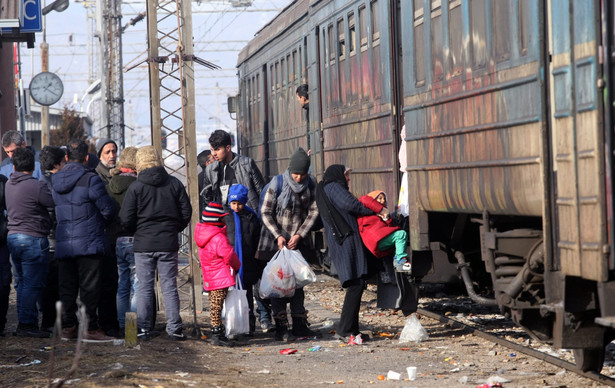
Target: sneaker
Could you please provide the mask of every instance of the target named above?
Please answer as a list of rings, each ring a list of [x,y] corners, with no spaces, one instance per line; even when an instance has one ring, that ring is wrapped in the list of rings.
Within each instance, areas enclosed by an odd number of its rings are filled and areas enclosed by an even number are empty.
[[[44,338],[51,338],[51,333],[39,330],[36,326],[30,325],[25,325],[19,324],[14,334],[16,336],[21,337]]]
[[[103,330],[99,328],[99,329],[87,331],[83,339],[83,342],[97,343],[108,342],[113,342],[115,338],[106,335],[104,331]]]
[[[264,320],[260,322],[261,329],[263,333],[267,333],[275,329],[275,325],[270,321]]]
[[[404,257],[404,258],[397,259],[395,256],[394,261],[394,266],[396,271],[399,272],[404,272],[408,273],[412,272],[412,266],[410,262]]]
[[[158,336],[160,333],[156,331],[151,331],[143,329],[139,329],[137,336],[137,339],[140,340],[144,341],[148,341]]]
[[[357,336],[352,335],[349,337],[349,341],[346,343],[349,345],[362,345],[364,341],[363,340],[362,336],[360,333],[356,335]]]
[[[187,340],[187,336],[183,333],[183,329],[181,327],[174,332],[168,336],[169,340],[178,341],[183,341]]]
[[[68,327],[63,328],[62,331],[61,336],[62,340],[66,340],[79,338],[78,337],[78,327],[79,326],[75,325],[74,326]]]

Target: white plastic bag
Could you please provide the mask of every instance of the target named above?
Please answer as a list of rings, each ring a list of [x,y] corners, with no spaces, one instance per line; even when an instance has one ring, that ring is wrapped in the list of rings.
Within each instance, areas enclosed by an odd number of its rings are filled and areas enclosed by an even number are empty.
[[[294,273],[291,267],[286,255],[282,253],[286,248],[277,252],[269,262],[265,268],[262,275],[259,289],[260,297],[264,299],[271,298],[281,298],[290,297],[294,295],[296,284]]]
[[[399,343],[406,343],[410,342],[419,343],[423,341],[428,339],[428,334],[421,324],[419,320],[416,316],[416,314],[411,314],[407,319],[404,327],[402,331],[400,336]]]
[[[229,289],[223,305],[222,316],[225,326],[227,336],[249,333],[249,310],[246,292],[242,287],[240,278],[236,275],[236,287]]]
[[[303,257],[299,250],[290,250],[284,247],[281,252],[281,253],[289,263],[295,276],[296,288],[300,288],[312,283],[316,282],[317,279],[315,274],[306,261]]]
[[[409,215],[408,180],[408,173],[404,172],[401,185],[398,199],[397,210],[398,214],[408,217]]]

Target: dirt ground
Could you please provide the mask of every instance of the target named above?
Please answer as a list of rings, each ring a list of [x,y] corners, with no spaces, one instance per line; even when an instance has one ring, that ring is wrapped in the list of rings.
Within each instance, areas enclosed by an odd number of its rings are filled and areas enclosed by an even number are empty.
[[[400,344],[398,336],[404,325],[406,318],[392,310],[377,310],[375,288],[370,286],[364,295],[361,316],[362,329],[374,338],[362,346],[346,345],[332,338],[332,326],[339,317],[344,292],[336,279],[318,274],[318,282],[306,287],[306,302],[312,327],[324,333],[323,338],[297,341],[289,344],[274,341],[273,334],[257,332],[254,337],[241,339],[234,348],[215,347],[198,335],[184,342],[173,342],[162,336],[140,344],[135,348],[127,348],[121,344],[86,344],[76,371],[65,385],[79,387],[305,387],[340,385],[358,387],[380,386],[385,387],[473,387],[488,382],[501,382],[503,387],[583,387],[599,385],[561,369],[522,355],[516,355],[507,349],[424,317],[420,320],[430,338],[418,344]],[[53,362],[53,380],[65,376],[74,360],[76,341],[62,342],[57,346],[54,359],[50,360],[51,339],[20,338],[9,335],[0,339],[0,387],[42,387],[48,384],[50,366]],[[205,334],[209,333],[209,320],[206,310],[198,316],[199,326]],[[13,293],[8,332],[14,330],[16,323]],[[417,366],[417,380],[408,381],[407,366]],[[400,373],[400,380],[386,379],[390,371]],[[285,348],[297,349],[297,353],[289,355],[279,354]],[[184,322],[191,325],[191,318],[187,315]]]

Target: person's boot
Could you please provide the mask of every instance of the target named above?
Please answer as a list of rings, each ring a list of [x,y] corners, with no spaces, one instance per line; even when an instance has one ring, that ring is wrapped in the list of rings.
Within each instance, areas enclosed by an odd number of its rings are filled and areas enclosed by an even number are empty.
[[[224,325],[220,325],[212,328],[211,343],[215,346],[219,346],[232,347],[233,343],[226,337],[225,333],[225,329]]]
[[[314,331],[309,329],[307,319],[307,311],[306,314],[300,315],[292,315],[292,334],[297,337],[320,337],[323,335],[318,331]]]
[[[275,340],[280,341],[289,342],[295,339],[291,332],[290,332],[288,327],[289,323],[286,314],[274,318],[275,324]]]

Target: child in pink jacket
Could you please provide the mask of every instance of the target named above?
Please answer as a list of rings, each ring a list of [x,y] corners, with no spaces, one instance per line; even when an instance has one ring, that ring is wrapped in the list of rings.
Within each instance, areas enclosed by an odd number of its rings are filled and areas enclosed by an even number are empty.
[[[235,285],[235,275],[241,267],[241,263],[227,237],[226,226],[222,217],[228,214],[220,204],[211,201],[203,212],[200,223],[195,226],[195,241],[199,248],[199,254],[203,277],[204,290],[209,291],[210,311],[210,316],[212,328],[212,345],[232,346],[225,334],[225,328],[222,322],[221,313],[228,288]]]
[[[358,217],[359,231],[364,244],[376,257],[381,258],[389,254],[394,250],[395,255],[393,262],[396,271],[408,273],[412,271],[412,266],[407,254],[407,245],[408,239],[405,231],[394,225],[387,208],[387,203],[386,194],[380,190],[370,192],[368,195],[360,196],[359,201],[366,207],[377,214]]]

